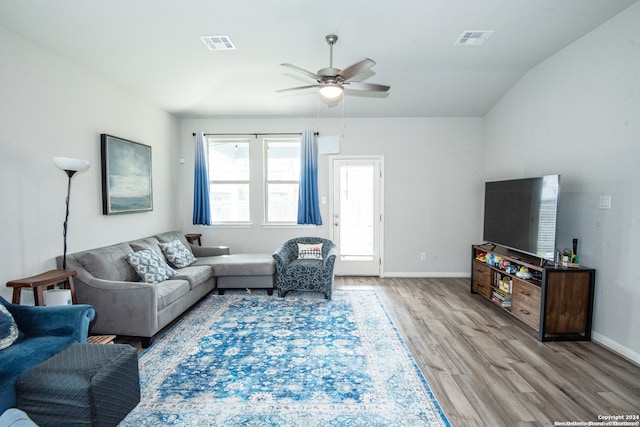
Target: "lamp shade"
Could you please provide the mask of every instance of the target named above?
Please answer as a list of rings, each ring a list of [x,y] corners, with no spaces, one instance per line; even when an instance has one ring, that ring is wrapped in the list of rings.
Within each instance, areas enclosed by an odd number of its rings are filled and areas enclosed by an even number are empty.
[[[85,160],[63,157],[53,157],[53,160],[56,166],[62,170],[67,171],[71,171],[76,172],[84,169],[89,166],[89,161]]]
[[[319,92],[322,96],[328,99],[334,99],[342,95],[343,91],[343,87],[340,85],[331,83],[320,86]]]

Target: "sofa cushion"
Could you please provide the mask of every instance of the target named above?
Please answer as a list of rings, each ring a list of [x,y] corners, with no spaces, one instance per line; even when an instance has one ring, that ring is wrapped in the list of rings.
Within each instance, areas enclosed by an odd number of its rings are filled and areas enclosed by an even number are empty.
[[[160,243],[160,247],[165,257],[171,266],[175,268],[182,268],[187,267],[197,261],[196,259],[190,250],[185,247],[179,240],[174,240],[168,243]]]
[[[191,246],[186,239],[184,235],[181,231],[169,231],[171,232],[166,232],[155,236],[160,243],[168,243],[174,240],[179,240],[187,249],[191,251]]]
[[[147,283],[159,283],[172,277],[177,273],[167,264],[151,249],[143,249],[143,250],[129,254],[125,258],[134,269],[141,280]]]
[[[0,350],[4,349],[12,345],[19,337],[19,331],[16,322],[11,314],[3,304],[0,304]]]
[[[135,252],[140,251],[144,249],[150,249],[154,251],[160,258],[166,261],[162,250],[159,245],[159,241],[154,237],[146,237],[148,238],[139,239],[132,241],[128,242],[129,244]]]
[[[275,273],[275,265],[272,256],[268,254],[240,254],[224,255],[211,257],[199,258],[195,265],[209,265],[213,267],[213,273],[215,277],[226,276],[260,276],[271,275]]]
[[[189,283],[183,280],[168,280],[157,284],[157,297],[158,311],[178,300],[188,293],[190,288]]]
[[[135,271],[124,258],[133,251],[131,247],[127,242],[83,252],[77,255],[76,258],[84,268],[96,278],[107,280],[122,281],[139,281],[138,277]]]
[[[197,266],[193,265],[188,267],[182,268],[178,270],[176,275],[171,279],[176,280],[184,280],[188,281],[191,289],[194,289],[201,285],[205,283],[213,277],[213,269],[209,266]]]

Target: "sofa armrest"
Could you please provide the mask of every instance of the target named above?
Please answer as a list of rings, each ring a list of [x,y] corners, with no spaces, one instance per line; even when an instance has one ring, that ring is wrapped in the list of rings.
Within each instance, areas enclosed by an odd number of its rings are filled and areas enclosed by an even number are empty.
[[[95,309],[90,305],[85,304],[58,306],[26,306],[6,303],[5,305],[13,316],[19,329],[28,336],[69,336],[79,343],[86,342],[90,322],[95,318]]]
[[[228,255],[230,254],[230,250],[228,246],[197,246],[191,245],[191,249],[193,253],[196,258],[213,256]]]
[[[77,271],[77,275],[73,278],[78,302],[89,304],[95,307],[96,313],[95,321],[91,324],[91,333],[106,333],[120,335],[145,336],[151,336],[157,331],[158,295],[158,286],[163,284],[157,284],[134,281],[123,281],[100,279],[92,275],[86,270],[73,258],[68,258],[67,262],[70,267]]]

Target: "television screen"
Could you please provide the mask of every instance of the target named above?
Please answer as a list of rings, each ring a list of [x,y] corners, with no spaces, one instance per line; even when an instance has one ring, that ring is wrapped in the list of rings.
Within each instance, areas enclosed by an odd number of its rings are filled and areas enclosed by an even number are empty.
[[[556,224],[558,199],[560,184],[560,175],[551,175],[541,177],[490,182],[485,183],[485,192],[484,229],[483,239],[488,242],[550,260],[554,259],[556,244]]]

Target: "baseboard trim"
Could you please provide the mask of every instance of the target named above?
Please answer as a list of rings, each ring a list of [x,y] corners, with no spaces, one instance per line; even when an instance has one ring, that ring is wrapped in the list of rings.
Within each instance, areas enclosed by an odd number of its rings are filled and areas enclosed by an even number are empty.
[[[613,352],[626,359],[640,366],[640,354],[633,351],[608,338],[601,334],[592,331],[592,341],[593,341]]]
[[[470,273],[456,272],[384,272],[383,275],[384,277],[407,278],[471,278]]]

